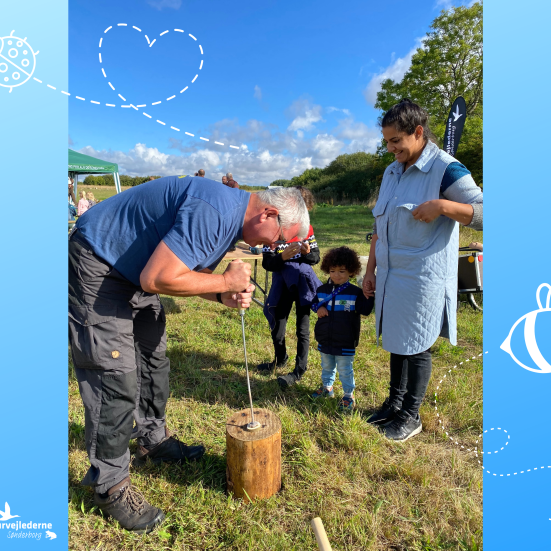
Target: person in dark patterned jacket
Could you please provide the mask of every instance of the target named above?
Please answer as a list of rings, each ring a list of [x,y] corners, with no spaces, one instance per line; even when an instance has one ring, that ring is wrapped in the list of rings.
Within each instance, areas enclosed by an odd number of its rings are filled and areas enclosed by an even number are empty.
[[[286,375],[279,376],[277,380],[280,387],[284,389],[296,383],[303,375],[307,369],[310,327],[309,323],[310,307],[317,288],[321,283],[311,267],[319,262],[320,258],[319,248],[311,225],[307,237],[303,242],[295,238],[287,242],[277,243],[274,251],[269,247],[263,247],[263,267],[267,270],[273,272],[271,289],[264,308],[264,312],[269,323],[275,351],[275,360],[257,365],[257,371],[271,374],[276,368],[286,366],[288,359],[285,340],[286,325],[293,305],[296,304],[296,320],[297,352],[294,371]],[[314,198],[308,189],[299,187],[308,210],[314,206]]]

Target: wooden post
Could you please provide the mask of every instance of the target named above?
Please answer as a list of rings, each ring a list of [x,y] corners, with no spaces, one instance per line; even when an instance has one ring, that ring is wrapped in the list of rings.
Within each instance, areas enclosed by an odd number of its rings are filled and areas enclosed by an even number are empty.
[[[247,424],[251,422],[251,416],[250,409],[241,410],[228,419],[226,427],[227,457],[227,490],[233,497],[253,500],[257,498],[267,498],[278,492],[281,488],[281,423],[277,416],[268,410],[254,408],[255,420],[261,424],[261,428],[251,431],[247,430]]]
[[[311,520],[311,525],[315,535],[318,546],[320,551],[332,551],[332,549],[328,539],[322,522],[320,518],[317,517]]]

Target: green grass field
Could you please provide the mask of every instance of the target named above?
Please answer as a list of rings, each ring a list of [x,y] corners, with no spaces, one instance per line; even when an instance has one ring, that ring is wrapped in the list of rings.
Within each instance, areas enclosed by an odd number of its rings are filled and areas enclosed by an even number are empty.
[[[206,456],[197,464],[131,467],[132,482],[151,504],[161,507],[168,517],[160,529],[147,536],[137,536],[120,529],[114,521],[104,519],[94,507],[92,491],[78,485],[88,467],[84,441],[84,414],[72,368],[69,372],[69,525],[71,550],[295,550],[316,550],[317,546],[309,522],[320,515],[334,550],[425,550],[482,550],[482,471],[472,450],[482,429],[482,361],[478,357],[447,373],[453,366],[482,353],[482,315],[465,306],[458,307],[458,347],[454,347],[440,338],[433,347],[433,376],[422,409],[423,433],[402,445],[386,441],[365,419],[385,399],[389,377],[388,354],[375,344],[374,315],[364,318],[355,364],[357,411],[344,417],[336,412],[336,402],[343,392],[337,380],[336,398],[317,405],[308,396],[320,383],[320,360],[312,334],[316,316],[311,317],[311,347],[308,371],[298,385],[282,393],[274,378],[253,374],[251,383],[255,406],[272,409],[282,420],[282,491],[270,499],[249,504],[229,498],[225,492],[225,419],[248,403],[239,317],[236,311],[197,298],[185,299],[162,297],[167,315],[168,353],[171,360],[171,395],[167,408],[168,426],[187,443],[203,442],[207,448]],[[330,247],[347,244],[364,256],[370,251],[364,236],[373,223],[370,209],[362,205],[318,208],[311,214],[312,222],[322,253]],[[247,347],[250,365],[272,359],[273,351],[268,326],[260,308],[254,304],[246,316]],[[292,365],[296,351],[295,324],[291,314],[287,334]],[[462,228],[461,246],[482,238],[482,234]],[[434,393],[438,386],[438,413],[434,406]],[[453,440],[443,433],[439,420]]]

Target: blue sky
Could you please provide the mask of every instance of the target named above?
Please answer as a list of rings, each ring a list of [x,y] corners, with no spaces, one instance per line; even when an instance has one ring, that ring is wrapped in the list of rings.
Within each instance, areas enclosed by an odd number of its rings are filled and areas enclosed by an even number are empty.
[[[408,67],[413,53],[439,11],[464,2],[443,0],[417,0],[413,3],[388,3],[370,0],[350,0],[342,3],[324,0],[234,1],[208,0],[69,0],[69,121],[69,147],[119,164],[121,173],[132,175],[190,174],[204,167],[209,178],[218,179],[229,170],[240,183],[263,186],[278,178],[289,178],[310,167],[324,167],[339,154],[360,151],[374,151],[380,138],[373,104],[380,80],[386,76],[400,78]]]

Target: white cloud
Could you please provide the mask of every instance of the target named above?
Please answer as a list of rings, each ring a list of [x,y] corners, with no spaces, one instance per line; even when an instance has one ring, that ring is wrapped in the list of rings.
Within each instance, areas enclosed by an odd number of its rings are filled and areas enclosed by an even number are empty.
[[[342,109],[330,106],[326,108],[326,110],[328,113],[337,112],[341,112],[348,116],[352,115],[348,109]]]
[[[166,8],[179,9],[182,3],[182,0],[148,0],[148,4],[157,9],[161,10],[166,7]]]
[[[355,120],[352,115],[340,119],[335,129],[308,133],[307,128],[314,129],[314,124],[321,120],[322,107],[301,99],[291,105],[289,113],[294,119],[309,118],[310,123],[297,124],[282,131],[278,126],[253,119],[241,124],[235,119],[223,119],[200,131],[212,141],[204,142],[187,138],[170,138],[171,153],[166,153],[142,143],[138,143],[128,151],[96,150],[91,145],[81,149],[82,153],[117,163],[122,174],[127,174],[131,176],[193,174],[201,168],[205,169],[207,178],[218,180],[229,170],[240,184],[266,185],[274,180],[282,178],[289,179],[300,174],[307,168],[326,166],[340,154],[362,150],[374,152],[380,141],[379,131]],[[332,111],[349,115],[349,110],[333,108]],[[229,144],[238,145],[240,149],[228,149]],[[225,143],[224,147],[215,145],[214,141]]]
[[[262,99],[262,93],[261,89],[257,84],[256,86],[255,84],[253,97],[259,101],[263,100]]]
[[[400,81],[411,65],[411,60],[417,49],[421,47],[423,39],[416,39],[416,44],[404,57],[400,58],[394,59],[394,52],[392,55],[392,62],[386,69],[372,77],[364,91],[364,96],[368,104],[375,105],[377,98],[377,94],[380,90],[381,83],[387,79],[391,79],[394,81]]]
[[[286,130],[293,131],[297,131],[301,130],[308,131],[313,130],[315,123],[323,120],[321,115],[322,107],[319,105],[312,105],[308,99],[299,99],[294,102],[289,109],[288,112],[294,117],[291,123]]]

